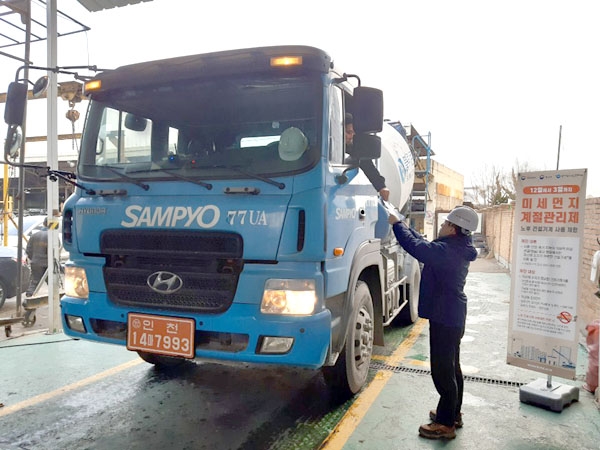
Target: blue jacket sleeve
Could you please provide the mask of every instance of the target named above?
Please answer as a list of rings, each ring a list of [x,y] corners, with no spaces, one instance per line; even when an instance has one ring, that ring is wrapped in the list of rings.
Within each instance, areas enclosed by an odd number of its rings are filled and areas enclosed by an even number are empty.
[[[408,227],[403,222],[399,222],[393,225],[393,230],[398,242],[408,253],[421,262],[425,264],[434,264],[444,257],[445,244],[438,242],[431,242],[425,239],[424,237],[414,230]]]

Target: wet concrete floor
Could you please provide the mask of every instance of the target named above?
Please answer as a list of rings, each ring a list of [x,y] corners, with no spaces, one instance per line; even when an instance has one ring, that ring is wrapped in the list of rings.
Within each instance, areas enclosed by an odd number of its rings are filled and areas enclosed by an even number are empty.
[[[62,334],[43,333],[45,309],[38,310],[38,320],[32,329],[13,326],[13,338],[0,337],[0,425],[0,449],[329,449],[409,449],[430,448],[487,449],[600,449],[600,412],[592,395],[580,388],[578,400],[559,413],[519,402],[519,385],[544,377],[538,373],[506,365],[510,276],[491,260],[477,260],[472,266],[467,285],[469,312],[466,333],[461,346],[463,369],[465,375],[464,426],[453,441],[429,441],[418,437],[418,425],[427,422],[428,411],[436,405],[437,396],[428,371],[428,323],[421,320],[411,327],[386,331],[387,347],[378,348],[372,367],[372,381],[353,401],[340,406],[330,402],[319,372],[290,369],[204,363],[192,363],[173,373],[160,373],[122,347],[72,340]],[[586,372],[587,354],[581,346],[578,359],[577,380],[553,379],[553,382],[580,387]]]
[[[427,413],[436,406],[438,397],[429,374],[428,355],[428,324],[423,322],[419,337],[402,358],[390,367],[384,366],[375,377],[380,383],[373,382],[351,408],[322,448],[329,450],[341,448],[345,450],[374,449],[378,450],[435,448],[454,449],[504,449],[508,450],[551,449],[600,449],[600,411],[593,395],[579,388],[579,400],[564,408],[561,413],[519,402],[519,386],[541,379],[548,381],[545,375],[505,364],[508,333],[508,318],[510,291],[510,276],[492,261],[478,259],[471,267],[466,289],[469,300],[466,332],[461,344],[462,369],[466,379],[463,409],[464,428],[458,430],[456,439],[448,441],[431,441],[418,436],[419,425],[429,422]],[[587,370],[587,351],[580,345],[576,380],[552,379],[553,384],[581,387]]]

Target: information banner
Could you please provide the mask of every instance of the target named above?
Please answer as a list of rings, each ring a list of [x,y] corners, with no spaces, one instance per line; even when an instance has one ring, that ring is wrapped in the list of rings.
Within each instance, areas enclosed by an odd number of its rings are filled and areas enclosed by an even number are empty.
[[[507,363],[553,376],[575,380],[578,348],[577,323],[577,304],[579,297],[579,276],[584,227],[585,193],[587,169],[519,173],[516,189],[516,205],[512,260],[512,274]]]

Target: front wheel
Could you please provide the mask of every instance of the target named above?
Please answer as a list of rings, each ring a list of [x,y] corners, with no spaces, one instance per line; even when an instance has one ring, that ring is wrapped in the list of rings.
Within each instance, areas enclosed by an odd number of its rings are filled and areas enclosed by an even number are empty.
[[[138,355],[146,362],[155,365],[159,369],[167,369],[176,367],[182,364],[186,361],[184,358],[173,357],[160,355],[141,351],[137,351]]]
[[[0,280],[0,308],[3,306],[7,297],[7,288],[6,283],[2,280]]]
[[[371,294],[366,283],[359,281],[356,286],[354,296],[355,305],[348,328],[345,344],[334,366],[322,368],[325,380],[334,395],[342,401],[349,398],[361,390],[367,380],[373,349],[374,325],[374,312]]]

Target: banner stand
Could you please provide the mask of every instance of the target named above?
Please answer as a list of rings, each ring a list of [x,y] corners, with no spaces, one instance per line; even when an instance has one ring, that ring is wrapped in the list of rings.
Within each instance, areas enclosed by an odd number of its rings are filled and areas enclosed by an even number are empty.
[[[538,379],[520,387],[519,392],[520,401],[559,412],[572,403],[579,400],[579,387],[553,382],[552,377],[576,380],[578,347],[577,304],[580,297],[581,256],[584,236],[585,195],[587,176],[587,169],[519,173],[516,181],[515,218],[513,233],[513,242],[511,278],[511,294],[507,356],[507,364],[540,372],[548,379]]]
[[[538,379],[520,387],[519,392],[519,397],[521,402],[546,408],[556,412],[560,412],[568,405],[579,400],[579,387],[552,382],[552,376],[549,375],[547,380],[542,379]]]

